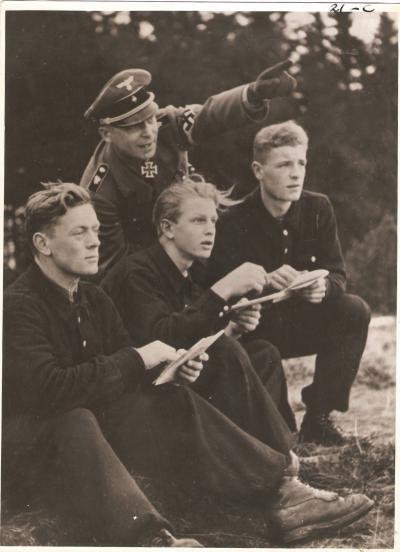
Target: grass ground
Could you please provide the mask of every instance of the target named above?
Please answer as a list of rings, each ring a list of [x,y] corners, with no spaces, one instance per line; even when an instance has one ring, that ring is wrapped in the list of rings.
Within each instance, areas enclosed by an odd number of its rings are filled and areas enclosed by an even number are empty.
[[[395,385],[395,323],[393,318],[373,319],[364,357],[352,392],[351,407],[347,413],[336,415],[337,422],[352,436],[351,444],[341,448],[324,448],[313,445],[299,446],[297,451],[304,459],[301,472],[302,478],[314,486],[343,492],[363,492],[375,500],[375,508],[360,521],[332,536],[305,544],[308,548],[393,548],[394,528],[394,451]],[[268,539],[268,524],[260,513],[252,511],[244,504],[238,504],[236,508],[219,505],[212,499],[205,499],[200,503],[190,503],[190,498],[186,501],[183,509],[177,509],[179,490],[168,488],[161,503],[154,495],[153,482],[141,478],[140,483],[162,512],[167,513],[179,533],[194,536],[208,547],[273,547]],[[94,545],[98,544],[80,521],[67,519],[48,510],[38,501],[14,511],[8,502],[3,503],[3,523],[1,545]],[[301,386],[312,377],[313,357],[286,361],[285,367],[290,389],[292,404],[300,423],[303,413],[303,406],[300,399]]]

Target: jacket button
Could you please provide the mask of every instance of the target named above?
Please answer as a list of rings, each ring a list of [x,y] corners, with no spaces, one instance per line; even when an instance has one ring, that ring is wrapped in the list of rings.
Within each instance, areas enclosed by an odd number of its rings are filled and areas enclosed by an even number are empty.
[[[314,263],[316,262],[316,257],[315,256],[311,256],[311,262]]]
[[[286,248],[285,247],[284,252],[285,255],[288,254],[288,248]]]
[[[288,230],[286,229],[283,230],[283,235],[286,236],[288,236]]]
[[[86,339],[85,341],[84,339],[82,344],[84,348],[86,347],[87,343]]]

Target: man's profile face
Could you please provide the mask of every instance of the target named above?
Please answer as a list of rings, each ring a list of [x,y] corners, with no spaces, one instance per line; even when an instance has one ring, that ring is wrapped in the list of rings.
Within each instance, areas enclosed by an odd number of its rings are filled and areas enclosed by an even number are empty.
[[[154,157],[156,152],[159,123],[154,115],[140,123],[126,127],[107,127],[106,133],[109,137],[107,141],[111,142],[116,149],[129,157],[143,161]],[[103,138],[106,135],[102,134]]]
[[[210,257],[213,247],[215,238],[216,226],[218,215],[215,203],[212,199],[199,197],[184,200],[181,205],[180,210],[181,214],[176,222],[171,222],[170,231],[175,249],[181,258],[190,261],[197,259],[205,259]]]
[[[295,146],[283,146],[272,149],[266,153],[263,162],[254,161],[252,166],[255,175],[260,183],[263,195],[266,197],[279,202],[290,202],[299,200],[302,191],[304,182],[307,158],[307,145],[297,145]]]
[[[99,229],[99,222],[91,204],[83,204],[71,208],[44,232],[47,238],[47,245],[50,251],[49,258],[57,270],[67,275],[76,277],[92,275],[96,274],[98,269],[99,249],[100,242],[98,237]]]

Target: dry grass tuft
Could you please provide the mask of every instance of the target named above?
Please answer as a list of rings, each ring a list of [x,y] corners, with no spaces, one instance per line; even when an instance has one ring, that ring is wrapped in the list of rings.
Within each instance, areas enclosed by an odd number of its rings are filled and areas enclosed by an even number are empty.
[[[337,491],[343,494],[350,492],[363,492],[375,500],[375,508],[361,520],[331,537],[315,540],[303,545],[308,548],[393,548],[394,520],[394,448],[388,427],[384,426],[385,402],[389,411],[393,406],[393,401],[389,401],[394,383],[395,365],[395,329],[393,324],[390,328],[377,327],[371,333],[355,385],[360,401],[353,406],[359,417],[366,416],[368,431],[380,431],[379,435],[359,436],[356,424],[352,443],[346,446],[325,448],[310,444],[298,446],[296,452],[306,460],[302,463],[301,478],[316,487]],[[256,512],[252,506],[243,502],[234,507],[221,504],[211,497],[186,496],[183,490],[171,484],[167,485],[137,477],[139,485],[155,505],[175,526],[177,534],[193,536],[209,547],[245,548],[274,547],[268,539],[268,524],[262,512]],[[44,507],[40,500],[28,507],[11,505],[3,500],[1,544],[13,546],[24,545],[80,546],[102,544],[95,540],[82,522]],[[285,369],[291,389],[299,388],[313,377],[314,357],[285,360]],[[295,398],[294,407],[296,412],[304,411],[304,405]],[[384,403],[377,411],[376,400]],[[353,426],[352,418],[353,414],[349,414],[349,423]],[[367,412],[360,407],[368,403]],[[372,398],[375,405],[372,410]]]
[[[376,446],[372,437],[360,439],[358,445],[354,443],[341,448],[324,448],[313,445],[300,445],[296,451],[309,460],[302,463],[301,478],[313,486],[336,491],[345,494],[351,492],[363,492],[375,500],[376,506],[369,515],[331,538],[319,539],[304,546],[325,548],[336,547],[354,547],[361,548],[384,547],[389,548],[393,546],[394,484],[394,448],[392,444]],[[268,522],[261,511],[255,511],[253,506],[243,502],[232,507],[219,503],[212,497],[186,496],[183,490],[172,484],[164,485],[139,476],[137,480],[141,487],[161,512],[168,517],[176,528],[177,534],[198,538],[204,545],[211,547],[274,547],[268,539]],[[9,516],[5,515],[1,545],[100,545],[74,519],[58,517],[43,508],[36,507],[29,511]]]

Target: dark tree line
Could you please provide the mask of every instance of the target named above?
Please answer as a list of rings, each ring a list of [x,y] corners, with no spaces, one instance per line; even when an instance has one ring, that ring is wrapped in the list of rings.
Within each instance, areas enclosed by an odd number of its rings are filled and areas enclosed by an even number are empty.
[[[77,181],[97,140],[97,129],[83,120],[83,114],[103,83],[116,72],[128,67],[145,67],[153,73],[153,89],[161,105],[202,102],[211,94],[252,80],[262,69],[294,53],[296,61],[293,69],[299,84],[294,98],[285,104],[288,116],[294,117],[310,132],[311,142],[307,181],[308,188],[329,194],[336,208],[342,242],[350,265],[351,283],[380,310],[393,310],[395,306],[395,267],[396,245],[395,223],[397,198],[397,30],[391,17],[382,12],[373,44],[367,44],[351,34],[352,17],[363,18],[363,14],[309,15],[308,22],[289,31],[287,14],[281,12],[211,13],[189,12],[37,12],[20,11],[6,13],[5,203],[16,207],[23,204],[28,195],[40,187],[40,182],[52,180]],[[255,185],[249,166],[252,139],[256,128],[249,126],[238,133],[228,135],[192,152],[194,165],[221,187],[236,185],[236,193],[241,196]],[[384,291],[377,293],[377,281]],[[392,274],[392,278],[381,277],[385,273]],[[366,267],[366,250],[370,263]]]

